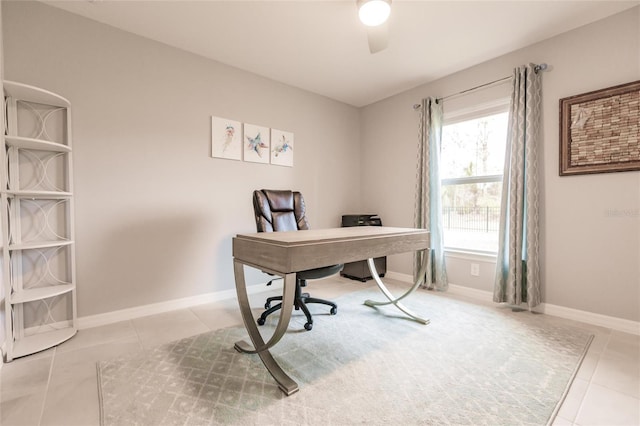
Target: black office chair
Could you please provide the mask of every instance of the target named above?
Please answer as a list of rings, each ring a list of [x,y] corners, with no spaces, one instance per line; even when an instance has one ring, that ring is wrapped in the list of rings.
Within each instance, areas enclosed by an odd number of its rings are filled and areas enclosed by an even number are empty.
[[[254,190],[253,201],[257,232],[271,232],[304,230],[309,229],[304,200],[300,192],[295,192],[287,190]],[[339,264],[300,272],[296,273],[296,282],[294,306],[296,310],[303,310],[307,320],[304,326],[305,330],[312,330],[313,320],[306,303],[318,303],[331,306],[330,314],[334,316],[337,312],[337,305],[330,301],[311,297],[308,293],[303,293],[301,288],[306,286],[307,280],[327,277],[339,273],[345,265]],[[264,325],[267,316],[282,308],[281,302],[274,306],[270,306],[273,301],[282,300],[282,296],[268,297],[265,306],[265,310],[257,321],[258,325]]]

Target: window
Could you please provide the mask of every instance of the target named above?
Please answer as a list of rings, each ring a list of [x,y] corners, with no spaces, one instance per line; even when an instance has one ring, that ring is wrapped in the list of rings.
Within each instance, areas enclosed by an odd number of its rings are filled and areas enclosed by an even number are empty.
[[[497,252],[502,183],[508,121],[507,104],[503,102],[492,107],[451,116],[446,115],[442,133],[441,165],[440,169],[442,189],[443,223],[445,248],[491,253]]]

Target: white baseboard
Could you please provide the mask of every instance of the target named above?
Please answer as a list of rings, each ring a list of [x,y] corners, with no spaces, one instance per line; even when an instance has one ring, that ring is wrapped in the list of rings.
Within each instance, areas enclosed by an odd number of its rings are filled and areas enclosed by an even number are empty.
[[[488,291],[476,289],[459,285],[449,283],[449,287],[448,292],[452,294],[459,295],[471,298],[485,302],[493,302],[493,293]]]
[[[217,292],[209,293],[202,295],[178,299],[147,305],[78,318],[78,329],[86,329],[110,324],[122,321],[134,319],[150,315],[158,314],[191,307],[213,302],[236,298],[236,293],[235,289],[231,289]],[[282,280],[274,280],[270,287],[266,287],[264,283],[247,287],[247,294],[254,294],[267,291],[268,290],[282,288],[283,285]],[[0,349],[0,369],[4,364],[4,346],[7,342],[1,342]],[[25,334],[32,334],[40,327],[34,327],[29,329],[25,330]],[[71,325],[65,322],[63,323],[54,324],[52,326],[67,327]]]
[[[201,295],[141,306],[89,316],[78,317],[78,329],[84,329],[106,325],[122,321],[134,319],[150,315],[153,315],[215,302],[236,298],[236,293],[235,289],[230,289],[217,292],[214,292]],[[282,286],[282,280],[275,280],[271,287],[266,287],[264,283],[247,287],[247,294],[253,294],[258,293],[277,288]]]
[[[492,301],[492,293],[483,290],[479,290],[463,286],[452,284],[450,282],[448,291],[450,294],[454,294],[464,296],[483,301],[488,302]],[[391,271],[387,271],[385,275],[386,278],[393,279],[404,283],[411,284],[413,283],[413,276],[406,274]]]
[[[235,288],[222,291],[147,305],[78,318],[78,329],[85,329],[110,324],[121,321],[147,316],[224,300],[236,298]],[[640,322],[633,321],[546,303],[543,303],[535,309],[536,312],[604,327],[640,336]],[[491,302],[493,296],[491,292],[454,284],[449,284],[449,293],[463,296],[486,302]],[[388,270],[384,277],[406,283],[412,283],[413,276]],[[260,293],[268,290],[263,283],[247,287],[248,294]],[[282,280],[276,280],[269,289],[282,288]]]
[[[534,309],[535,312],[572,320],[603,327],[635,335],[640,335],[640,322],[633,321],[575,309],[546,303],[543,303]],[[451,294],[459,295],[471,298],[485,302],[491,302],[493,299],[493,293],[488,291],[476,289],[450,283],[448,291]],[[412,283],[413,279],[411,275],[388,271],[385,276],[389,278],[408,283]]]
[[[636,335],[640,335],[640,322],[633,321],[620,318],[603,315],[550,304],[543,303],[534,309],[537,312],[572,320],[578,321],[627,333]]]
[[[392,271],[387,271],[385,274],[385,278],[391,279],[407,283],[409,283],[409,284],[413,282],[413,276],[411,275],[396,272]]]

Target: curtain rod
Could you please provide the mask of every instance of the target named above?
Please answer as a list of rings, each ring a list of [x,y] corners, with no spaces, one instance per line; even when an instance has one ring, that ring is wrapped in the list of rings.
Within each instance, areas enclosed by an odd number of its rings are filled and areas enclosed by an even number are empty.
[[[446,99],[468,93],[500,82],[508,80],[512,78],[512,76],[508,76],[486,83],[452,94],[442,97],[436,98],[436,102],[442,101]],[[541,63],[543,64],[535,65],[534,70],[537,74],[540,71],[544,71],[548,67],[546,63]],[[413,107],[414,110],[421,108],[421,104],[414,104]]]

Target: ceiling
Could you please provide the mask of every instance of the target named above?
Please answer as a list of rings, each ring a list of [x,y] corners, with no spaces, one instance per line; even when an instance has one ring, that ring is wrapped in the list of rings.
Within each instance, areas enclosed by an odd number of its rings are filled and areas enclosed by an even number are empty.
[[[358,107],[372,103],[398,93],[638,5],[640,1],[561,1],[443,1],[393,0],[391,16],[389,22],[389,47],[380,53],[369,54],[366,29],[358,20],[355,0],[223,1],[157,1],[112,0],[59,1],[41,0],[46,3],[106,24],[293,86],[300,88]]]

